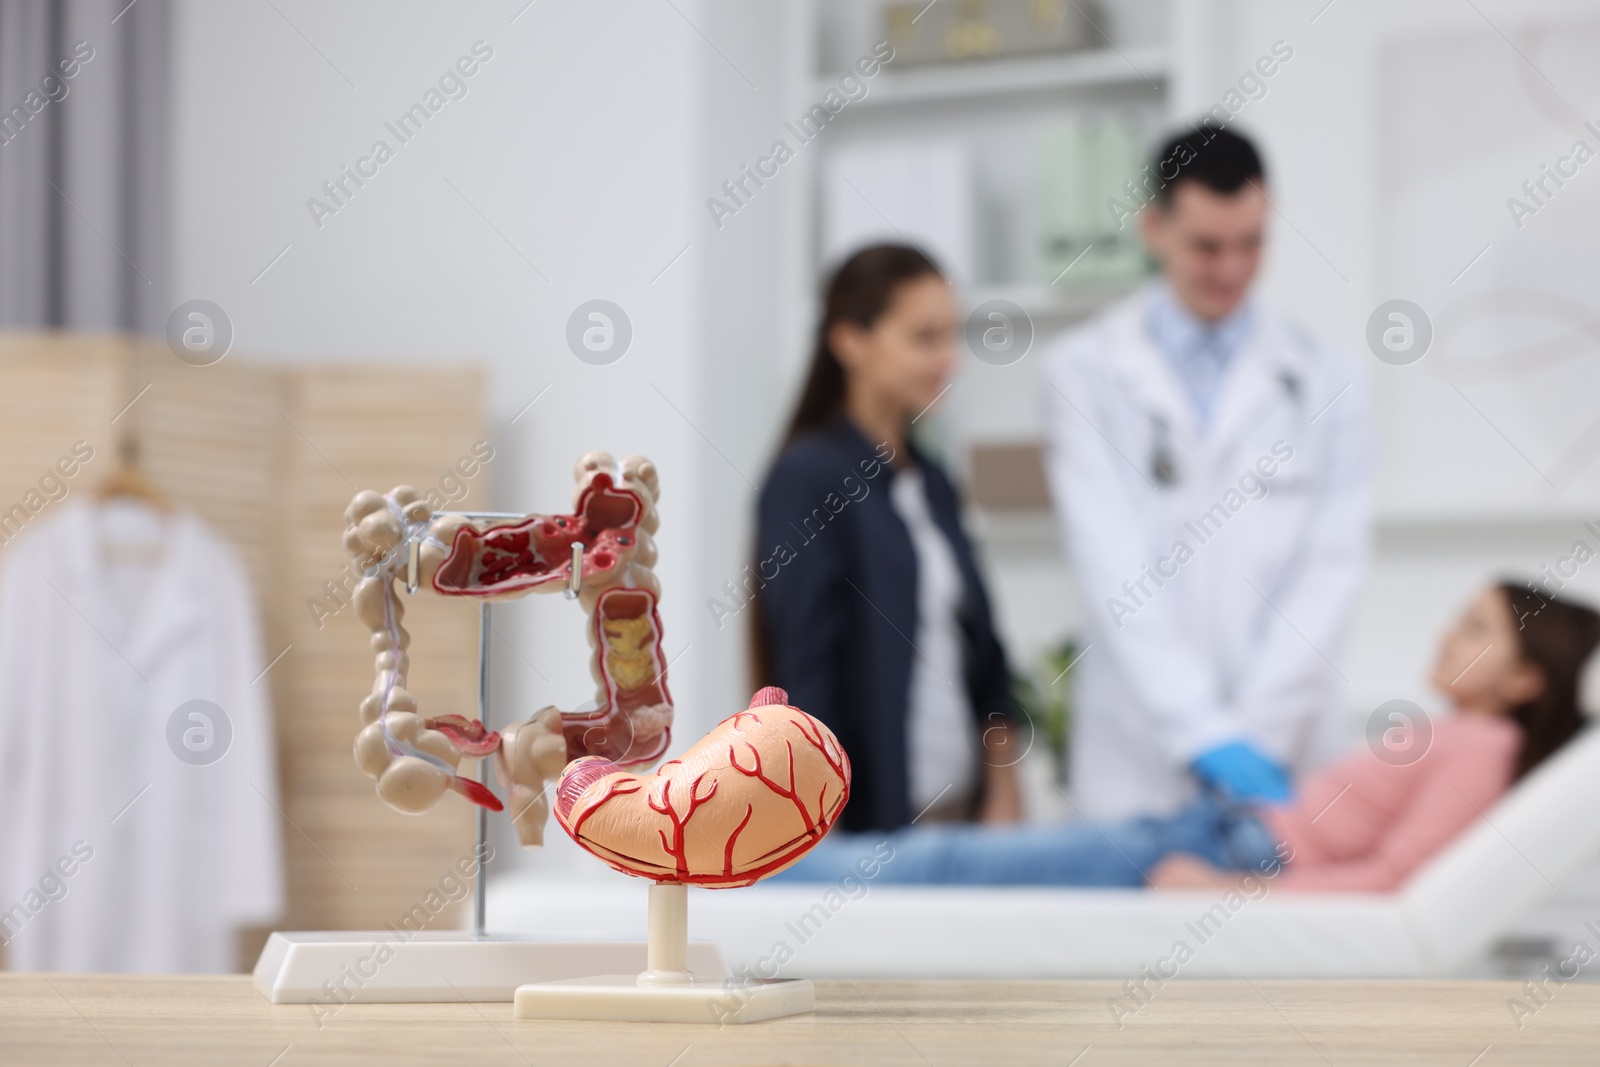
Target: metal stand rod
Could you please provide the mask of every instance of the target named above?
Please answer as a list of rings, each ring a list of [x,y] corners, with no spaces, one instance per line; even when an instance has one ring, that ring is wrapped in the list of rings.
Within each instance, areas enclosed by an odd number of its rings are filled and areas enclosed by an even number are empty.
[[[487,809],[480,806],[477,810],[477,846],[476,856],[478,863],[473,925],[474,936],[482,938],[486,933],[486,903],[488,840],[489,829]],[[492,628],[490,603],[486,601],[479,604],[480,624],[478,716],[486,730],[492,729],[490,721],[490,663]],[[491,758],[486,756],[480,760],[480,781],[487,789],[491,776]]]
[[[479,604],[480,626],[479,657],[478,718],[486,730],[492,730],[491,713],[491,649],[492,627],[490,602],[484,601]],[[479,939],[486,935],[487,860],[489,845],[488,809],[477,807],[476,854],[478,867],[473,920],[473,935]],[[528,519],[528,515],[520,513],[477,511],[441,511],[436,514],[460,514],[474,522],[516,521]],[[492,776],[491,757],[484,757],[480,762],[480,782],[488,788]]]

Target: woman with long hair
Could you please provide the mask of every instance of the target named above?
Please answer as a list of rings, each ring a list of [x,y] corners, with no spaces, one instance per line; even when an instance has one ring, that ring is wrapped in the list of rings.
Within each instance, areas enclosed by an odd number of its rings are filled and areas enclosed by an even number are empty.
[[[1210,792],[1172,816],[1093,825],[1085,822],[974,834],[960,828],[918,827],[889,836],[891,859],[884,860],[881,835],[832,835],[779,878],[832,881],[868,854],[881,867],[875,880],[927,884],[1015,884],[1183,888],[1240,886],[1247,879],[1272,878],[1278,887],[1319,891],[1390,892],[1486,812],[1510,787],[1571,740],[1585,724],[1579,700],[1580,680],[1600,638],[1600,616],[1588,607],[1509,581],[1482,591],[1443,637],[1431,680],[1450,706],[1448,715],[1394,723],[1385,735],[1304,781],[1297,797],[1285,805],[1242,805]]]
[[[760,492],[755,563],[747,585],[754,596],[754,684],[779,686],[838,735],[854,765],[853,793],[840,822],[848,830],[892,830],[916,821],[1015,821],[1019,816],[1009,675],[970,542],[960,524],[958,495],[944,469],[909,439],[910,426],[942,396],[957,362],[960,319],[949,284],[932,260],[911,246],[881,245],[860,250],[839,266],[827,284],[809,372],[780,450]]]

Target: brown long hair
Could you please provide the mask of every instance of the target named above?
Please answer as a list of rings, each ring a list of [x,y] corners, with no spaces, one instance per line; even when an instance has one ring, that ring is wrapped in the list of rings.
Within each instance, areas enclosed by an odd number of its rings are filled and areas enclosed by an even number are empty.
[[[801,393],[782,440],[779,452],[805,433],[830,425],[843,415],[847,383],[844,368],[829,344],[829,333],[835,325],[848,322],[869,330],[889,307],[902,284],[930,275],[943,275],[939,267],[928,255],[910,245],[880,244],[862,248],[843,261],[830,275],[823,292],[823,310],[816,327],[811,361]],[[750,623],[748,627],[750,680],[753,689],[774,684],[770,639],[762,618],[760,589],[752,591]],[[752,556],[759,560],[759,545]]]
[[[943,276],[939,267],[926,253],[906,244],[880,244],[860,249],[845,260],[833,271],[823,292],[823,310],[816,329],[812,355],[807,377],[782,442],[785,446],[807,431],[829,425],[843,413],[846,387],[845,370],[828,342],[832,327],[847,322],[869,330],[891,303],[897,291],[905,283],[932,274]]]
[[[1541,592],[1530,584],[1505,580],[1496,584],[1507,600],[1517,627],[1520,656],[1540,670],[1545,682],[1538,697],[1514,708],[1510,716],[1522,728],[1524,739],[1516,767],[1516,778],[1521,777],[1573,738],[1585,724],[1578,691],[1586,663],[1600,641],[1600,614],[1581,604]]]

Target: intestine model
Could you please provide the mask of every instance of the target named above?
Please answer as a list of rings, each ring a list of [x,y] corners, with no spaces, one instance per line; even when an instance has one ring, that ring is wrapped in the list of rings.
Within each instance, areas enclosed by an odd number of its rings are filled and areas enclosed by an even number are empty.
[[[653,764],[668,748],[673,710],[663,659],[655,574],[658,482],[654,465],[639,456],[621,462],[595,451],[577,462],[573,512],[478,524],[459,514],[434,514],[413,487],[359,492],[346,510],[344,545],[366,574],[352,595],[357,614],[370,631],[377,673],[372,691],[360,704],[362,727],[355,741],[355,761],[376,783],[378,798],[401,813],[421,814],[451,791],[494,811],[504,807],[492,791],[459,773],[463,760],[491,758],[510,802],[512,818],[522,845],[540,845],[549,810],[546,787],[572,759],[597,755],[624,767]],[[404,607],[395,586],[404,575],[408,588],[426,588],[442,596],[494,601],[565,590],[576,597],[588,621],[592,672],[598,687],[593,710],[541,709],[526,721],[491,732],[480,721],[453,714],[425,717],[406,687],[410,636],[402,625]]]
[[[462,514],[434,514],[412,487],[358,493],[346,510],[345,547],[365,572],[352,601],[371,634],[377,679],[361,707],[354,757],[384,803],[401,812],[421,815],[452,791],[492,811],[505,807],[490,789],[460,773],[462,761],[492,758],[522,845],[540,845],[549,813],[548,786],[555,781],[557,820],[579,845],[615,869],[660,883],[725,888],[748,885],[795,862],[832,828],[849,797],[850,763],[837,738],[823,723],[789,704],[783,690],[769,686],[680,756],[645,774],[668,748],[674,708],[667,686],[655,574],[658,476],[648,459],[593,452],[577,462],[573,513],[477,522]],[[494,731],[461,715],[424,716],[406,686],[409,639],[396,584],[404,576],[407,589],[428,589],[441,596],[493,601],[562,590],[576,597],[588,621],[591,670],[598,687],[593,710],[541,709],[526,721]]]

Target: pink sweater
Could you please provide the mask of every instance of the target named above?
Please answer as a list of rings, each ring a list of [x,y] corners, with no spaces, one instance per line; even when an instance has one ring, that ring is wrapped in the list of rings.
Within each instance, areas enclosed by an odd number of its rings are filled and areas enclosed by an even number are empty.
[[[1295,803],[1258,812],[1276,840],[1293,848],[1292,858],[1276,880],[1277,885],[1300,890],[1385,892],[1397,889],[1412,873],[1488,810],[1510,785],[1522,739],[1520,728],[1509,719],[1482,715],[1457,715],[1434,722],[1432,744],[1421,758],[1404,767],[1386,763],[1365,746],[1338,763],[1305,779]]]

